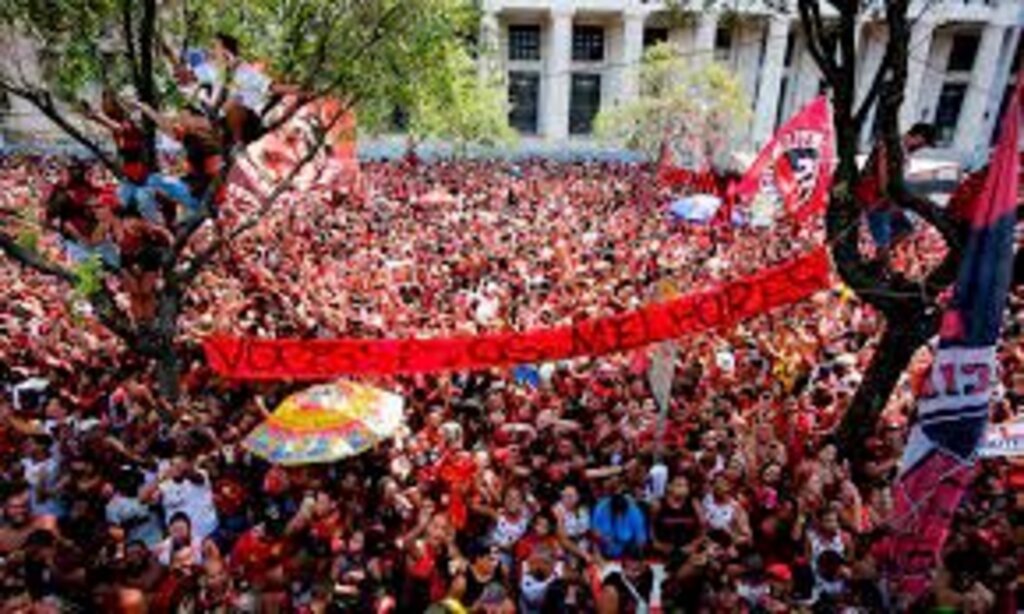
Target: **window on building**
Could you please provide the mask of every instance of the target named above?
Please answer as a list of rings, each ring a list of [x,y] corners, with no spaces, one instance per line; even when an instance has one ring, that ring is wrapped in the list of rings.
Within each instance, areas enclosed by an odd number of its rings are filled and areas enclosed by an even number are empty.
[[[541,44],[540,27],[537,25],[510,25],[508,29],[509,51],[509,60],[532,61],[541,59]]]
[[[643,44],[645,49],[655,46],[662,43],[667,43],[669,39],[669,28],[653,27],[650,28],[645,28]]]
[[[939,146],[947,146],[952,143],[956,133],[957,125],[962,106],[966,95],[967,83],[945,83],[940,93],[934,122],[938,133],[937,141]]]
[[[572,75],[570,105],[569,129],[571,134],[588,134],[592,132],[594,120],[600,109],[601,97],[601,76],[597,74],[590,74],[578,73]]]
[[[976,33],[959,33],[954,35],[952,45],[947,66],[947,71],[967,72],[972,71],[980,40],[980,36]]]
[[[509,113],[509,124],[515,129],[524,134],[536,134],[538,126],[538,116],[540,81],[539,73],[535,72],[515,71],[510,71],[509,75],[508,96],[510,108]]]
[[[404,132],[408,130],[409,126],[409,114],[405,108],[396,105],[393,109],[391,114],[390,121],[391,127],[394,132]]]
[[[725,26],[720,26],[716,29],[714,59],[719,62],[727,62],[731,59],[732,41],[732,28]]]
[[[572,53],[572,57],[574,61],[602,61],[604,58],[604,28],[600,26],[574,26],[573,30]]]

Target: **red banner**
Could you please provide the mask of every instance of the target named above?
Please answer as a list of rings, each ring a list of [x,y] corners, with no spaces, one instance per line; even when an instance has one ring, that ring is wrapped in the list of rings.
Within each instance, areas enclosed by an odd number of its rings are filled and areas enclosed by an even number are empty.
[[[735,281],[616,316],[580,322],[574,325],[516,333],[502,333],[450,338],[377,340],[342,339],[334,340],[264,340],[214,336],[203,343],[209,365],[221,376],[239,380],[323,380],[344,375],[371,374],[403,374],[454,371],[553,361],[583,356],[597,356],[625,351],[706,330],[731,326],[745,319],[802,300],[830,284],[830,265],[826,249],[821,247],[799,257]]]
[[[799,220],[824,211],[835,162],[834,132],[827,99],[822,96],[813,100],[781,127],[761,152],[736,186],[735,194],[738,204],[750,206],[756,216],[758,211],[783,211]]]
[[[673,188],[683,188],[697,193],[710,194],[725,199],[727,194],[727,179],[710,169],[702,170],[692,170],[676,166],[674,162],[671,148],[667,140],[662,143],[657,166],[656,177],[659,186]]]
[[[710,170],[700,171],[695,171],[683,168],[673,167],[659,170],[658,179],[660,185],[673,188],[684,188],[693,192],[714,195],[724,199],[727,193],[727,180],[723,177]]]
[[[356,118],[353,112],[342,110],[340,102],[332,98],[323,98],[299,108],[289,120],[275,130],[249,146],[246,156],[240,158],[229,177],[229,190],[233,195],[257,202],[268,195],[289,176],[305,157],[310,143],[317,143],[316,131],[334,123],[323,142],[323,151],[307,163],[293,179],[291,188],[302,191],[318,187],[327,187],[352,193],[358,191],[360,176],[356,145]],[[296,102],[289,98],[281,107],[288,108]]]

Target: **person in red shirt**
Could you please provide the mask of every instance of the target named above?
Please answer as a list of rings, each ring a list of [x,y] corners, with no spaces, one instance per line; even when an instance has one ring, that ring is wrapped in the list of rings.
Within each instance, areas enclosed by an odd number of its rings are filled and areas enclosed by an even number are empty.
[[[59,233],[63,240],[63,245],[69,258],[76,263],[84,262],[94,256],[99,257],[109,267],[118,267],[119,260],[116,250],[107,237],[112,218],[109,199],[105,198],[102,189],[91,182],[88,176],[89,168],[84,161],[74,161],[68,166],[65,179],[53,189],[47,201],[44,215],[46,225]]]
[[[118,214],[119,221],[114,224],[114,234],[120,250],[121,258],[122,282],[130,300],[130,313],[136,323],[148,322],[155,316],[157,305],[155,290],[165,251],[173,244],[173,236],[163,227],[149,222],[141,217],[138,211],[131,209],[121,209]]]
[[[174,116],[163,115],[145,103],[137,102],[136,107],[154,122],[160,130],[181,144],[185,153],[185,173],[173,190],[165,189],[166,195],[184,206],[193,215],[205,201],[214,213],[226,196],[226,182],[222,181],[212,194],[207,193],[217,182],[224,168],[224,137],[215,125],[198,111],[186,108]],[[162,184],[160,188],[168,188]]]

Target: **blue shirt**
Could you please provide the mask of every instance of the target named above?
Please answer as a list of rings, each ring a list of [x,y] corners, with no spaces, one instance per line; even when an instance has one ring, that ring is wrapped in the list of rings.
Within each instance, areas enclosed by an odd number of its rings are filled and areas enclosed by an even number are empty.
[[[647,541],[646,522],[643,512],[631,496],[626,496],[626,512],[618,516],[613,515],[611,503],[612,497],[605,497],[599,501],[592,514],[591,528],[598,536],[602,555],[608,558],[615,559],[622,558],[626,553],[638,554]]]

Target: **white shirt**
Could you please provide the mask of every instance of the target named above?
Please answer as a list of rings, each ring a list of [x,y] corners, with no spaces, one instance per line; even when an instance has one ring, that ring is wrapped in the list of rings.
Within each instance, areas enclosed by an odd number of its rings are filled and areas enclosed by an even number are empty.
[[[152,547],[160,541],[162,534],[158,521],[147,506],[143,504],[133,497],[126,497],[119,493],[113,496],[106,506],[105,513],[107,522],[112,525],[119,525],[131,522],[136,523],[134,527],[128,530],[129,540],[142,540],[148,547]]]
[[[166,567],[170,565],[172,554],[172,537],[167,537],[155,545],[152,549],[152,551],[160,564]],[[203,555],[200,541],[193,535],[190,547],[192,554],[193,564],[200,565],[203,563]]]
[[[530,515],[524,514],[515,522],[510,521],[503,513],[499,518],[492,531],[490,537],[490,543],[502,548],[511,548],[525,534],[528,528],[530,520]]]
[[[28,458],[23,458],[21,462],[24,470],[24,476],[30,487],[31,508],[34,515],[61,515],[62,509],[59,500],[52,497],[42,498],[40,491],[45,490],[52,493],[56,489],[58,474],[58,463],[54,457],[50,457],[38,462]]]
[[[271,81],[265,74],[250,64],[241,62],[234,71],[231,89],[229,94],[244,106],[258,113],[262,111],[268,100]]]
[[[718,504],[714,499],[713,495],[709,493],[704,498],[702,502],[704,510],[706,522],[712,529],[723,530],[729,530],[732,524],[735,512],[735,504],[731,502],[723,504]]]
[[[200,542],[217,529],[218,521],[216,510],[213,500],[213,493],[208,476],[204,472],[200,472],[203,478],[203,483],[197,485],[188,480],[177,482],[170,480],[163,481],[159,486],[164,513],[165,523],[169,524],[172,516],[178,512],[182,512],[188,516],[192,525],[192,533]]]
[[[582,507],[578,507],[574,512],[569,512],[565,510],[563,505],[560,502],[555,505],[553,510],[555,515],[561,519],[563,527],[567,537],[574,539],[584,537],[590,528],[589,514],[586,508]]]

